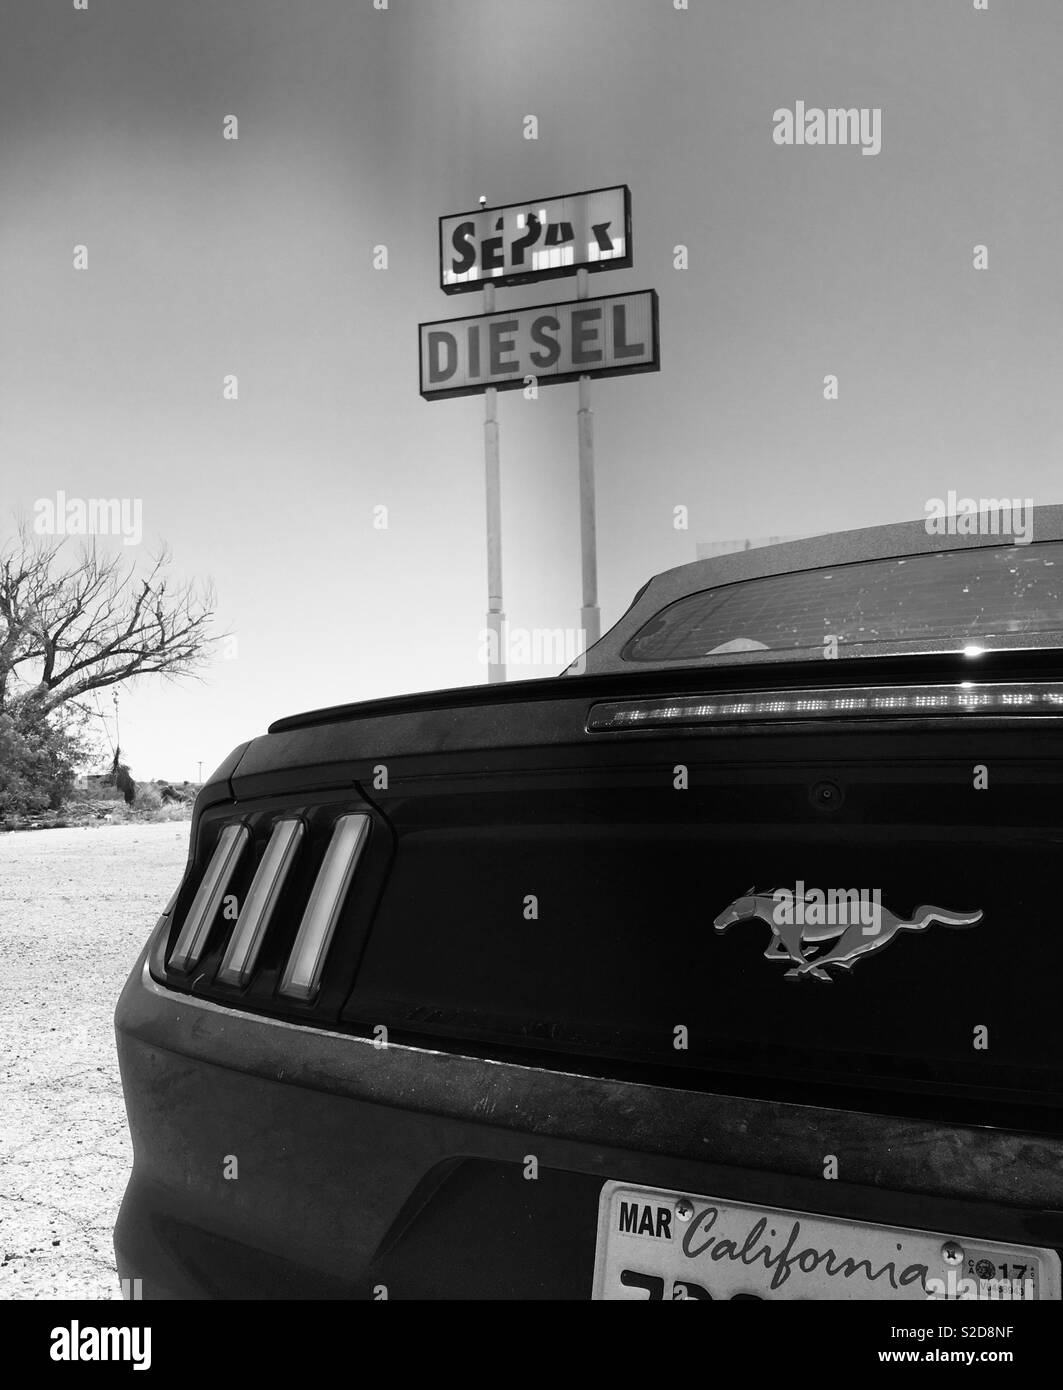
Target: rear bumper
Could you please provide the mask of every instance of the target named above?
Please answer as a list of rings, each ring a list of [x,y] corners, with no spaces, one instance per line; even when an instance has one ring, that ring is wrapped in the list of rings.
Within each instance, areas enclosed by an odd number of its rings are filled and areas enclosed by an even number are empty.
[[[144,1298],[589,1298],[591,1288],[599,1191],[608,1178],[862,1220],[1063,1248],[1063,1140],[644,1085],[370,1041],[253,1016],[166,990],[151,978],[142,957],[126,985],[115,1015],[118,1049],[135,1162],[114,1234],[119,1275],[141,1281]],[[836,1156],[838,1180],[822,1178],[826,1156]]]

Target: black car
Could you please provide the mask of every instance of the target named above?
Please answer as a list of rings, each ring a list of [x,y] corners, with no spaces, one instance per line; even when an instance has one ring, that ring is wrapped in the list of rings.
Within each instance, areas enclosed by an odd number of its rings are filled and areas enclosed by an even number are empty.
[[[682,566],[651,579],[613,629],[562,677],[377,700],[285,718],[229,756],[197,798],[186,874],[133,971],[116,1011],[117,1037],[135,1161],[114,1236],[119,1270],[150,1298],[522,1299],[1059,1298],[1063,1219],[1063,1051],[1056,1016],[1060,978],[1056,870],[1063,862],[1063,508],[1040,508],[1028,545],[981,516],[981,534],[930,534],[921,521],[773,546]]]

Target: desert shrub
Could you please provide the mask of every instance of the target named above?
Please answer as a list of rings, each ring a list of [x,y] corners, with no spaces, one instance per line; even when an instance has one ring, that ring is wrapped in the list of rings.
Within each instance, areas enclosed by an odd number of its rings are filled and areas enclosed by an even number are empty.
[[[162,807],[162,796],[157,787],[151,783],[141,783],[136,785],[136,790],[132,805],[133,811],[141,813],[155,813]]]
[[[154,822],[186,822],[191,820],[192,814],[192,802],[187,802],[164,803],[157,812],[152,813],[150,819]]]
[[[0,819],[37,814],[60,807],[73,786],[75,763],[81,752],[75,733],[57,717],[50,720],[35,712],[0,712]]]

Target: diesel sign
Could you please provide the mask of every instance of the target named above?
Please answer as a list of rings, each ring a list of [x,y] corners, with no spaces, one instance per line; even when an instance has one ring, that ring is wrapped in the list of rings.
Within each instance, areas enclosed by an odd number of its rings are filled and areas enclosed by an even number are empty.
[[[479,392],[492,385],[500,390],[521,388],[529,377],[544,385],[575,380],[584,375],[593,377],[659,370],[658,303],[655,290],[638,292],[420,324],[420,391],[427,400]]]

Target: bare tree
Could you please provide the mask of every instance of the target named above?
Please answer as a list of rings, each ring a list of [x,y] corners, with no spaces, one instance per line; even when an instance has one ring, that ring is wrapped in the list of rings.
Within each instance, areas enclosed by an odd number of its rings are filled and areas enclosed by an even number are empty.
[[[76,558],[63,555],[65,542],[43,543],[32,538],[24,525],[13,542],[0,551],[0,711],[49,713],[96,690],[151,673],[173,678],[191,675],[206,661],[211,643],[209,629],[216,607],[212,585],[174,584],[167,573],[171,557],[165,548],[152,560],[148,572],[138,577],[135,566],[119,556],[101,555],[93,542],[85,546]]]

